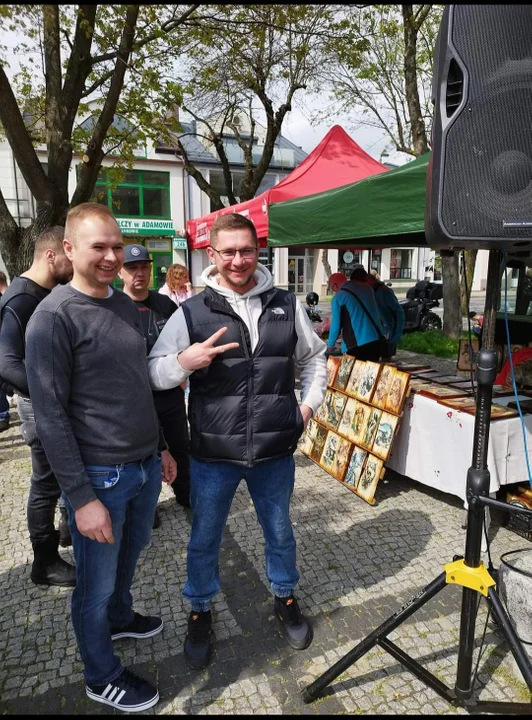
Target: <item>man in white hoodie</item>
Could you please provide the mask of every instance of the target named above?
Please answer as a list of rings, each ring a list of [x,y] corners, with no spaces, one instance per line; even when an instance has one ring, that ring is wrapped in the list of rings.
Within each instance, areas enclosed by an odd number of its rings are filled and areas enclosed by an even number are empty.
[[[212,225],[207,251],[212,264],[201,275],[207,289],[184,302],[167,322],[149,356],[149,372],[152,385],[157,391],[171,388],[190,378],[189,416],[191,433],[191,484],[192,526],[187,557],[187,581],[182,595],[192,603],[184,649],[187,661],[193,669],[203,669],[210,660],[213,638],[210,604],[219,589],[219,551],[224,528],[239,481],[245,478],[265,539],[266,573],[275,597],[274,612],[291,647],[303,650],[311,644],[313,629],[301,612],[293,592],[299,578],[296,562],[296,546],[289,515],[290,499],[293,491],[295,470],[293,454],[304,428],[323,401],[326,385],[326,346],[313,330],[309,318],[294,294],[274,287],[271,273],[258,262],[258,240],[253,222],[240,214],[224,214]],[[300,374],[301,400],[299,406],[295,394],[296,369]]]

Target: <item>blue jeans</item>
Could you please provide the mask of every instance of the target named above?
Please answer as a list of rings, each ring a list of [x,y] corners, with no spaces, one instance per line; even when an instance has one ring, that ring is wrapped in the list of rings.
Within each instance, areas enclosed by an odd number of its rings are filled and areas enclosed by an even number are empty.
[[[288,597],[300,578],[296,565],[296,544],[289,516],[290,499],[293,491],[295,467],[293,455],[263,462],[251,467],[247,467],[228,462],[202,462],[190,458],[191,482],[192,529],[187,554],[187,580],[183,592],[184,597],[189,600],[193,611],[205,611],[209,609],[211,599],[220,591],[219,570],[219,553],[223,532],[233,499],[241,479],[245,479],[264,535],[265,545],[266,573],[273,592],[280,597]]]
[[[113,651],[110,628],[121,629],[133,620],[132,598],[130,590],[136,566],[142,549],[148,545],[151,535],[155,511],[162,484],[161,459],[155,454],[141,461],[119,465],[102,466],[90,465],[85,468],[97,497],[106,507],[111,516],[114,543],[101,543],[81,535],[77,528],[72,507],[65,496],[76,567],[76,585],[72,593],[71,608],[72,621],[84,669],[85,681],[90,684],[102,685],[112,681],[120,675],[123,669],[119,658]]]

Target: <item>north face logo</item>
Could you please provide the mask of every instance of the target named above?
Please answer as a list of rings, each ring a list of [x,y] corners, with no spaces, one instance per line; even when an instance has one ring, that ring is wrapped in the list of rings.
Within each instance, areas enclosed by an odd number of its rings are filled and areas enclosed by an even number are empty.
[[[285,312],[282,308],[278,307],[274,307],[276,308],[271,308],[271,312],[278,315],[285,314]]]

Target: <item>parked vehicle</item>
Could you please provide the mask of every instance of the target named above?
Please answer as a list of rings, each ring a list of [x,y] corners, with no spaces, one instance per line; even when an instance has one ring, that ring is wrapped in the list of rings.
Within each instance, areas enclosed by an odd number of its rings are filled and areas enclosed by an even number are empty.
[[[307,307],[304,308],[313,325],[315,331],[321,338],[330,328],[330,318],[322,316],[323,310],[318,306],[319,298],[318,294],[312,291],[306,294],[306,299]]]
[[[426,331],[440,329],[442,328],[442,321],[440,316],[436,313],[432,311],[432,308],[439,307],[439,301],[443,296],[441,283],[436,283],[423,280],[417,282],[415,286],[409,289],[406,294],[406,299],[399,301],[405,316],[404,332],[417,331]]]

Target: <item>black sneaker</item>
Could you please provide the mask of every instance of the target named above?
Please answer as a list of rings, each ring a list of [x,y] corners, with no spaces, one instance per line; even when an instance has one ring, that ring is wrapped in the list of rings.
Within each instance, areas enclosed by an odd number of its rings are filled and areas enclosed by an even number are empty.
[[[292,595],[283,599],[275,596],[274,605],[274,611],[281,624],[283,632],[288,642],[294,649],[301,650],[306,649],[311,644],[313,637],[313,630],[311,625],[302,614],[299,608],[298,603],[295,597]]]
[[[116,640],[122,638],[148,638],[156,635],[162,631],[163,627],[163,622],[161,618],[149,616],[144,616],[135,612],[133,621],[127,626],[119,630],[115,630],[111,629],[111,639]]]
[[[198,670],[205,668],[208,664],[210,660],[212,650],[214,635],[212,629],[212,619],[211,610],[203,612],[190,612],[188,620],[188,627],[184,645],[184,651],[187,662],[191,668]]]
[[[140,678],[125,668],[121,675],[115,680],[105,685],[86,685],[86,693],[89,698],[125,712],[142,712],[154,706],[159,701],[159,694],[156,688],[146,681]]]
[[[161,523],[160,516],[157,508],[156,507],[154,515],[154,519],[152,527],[152,529],[155,529],[159,527]]]

